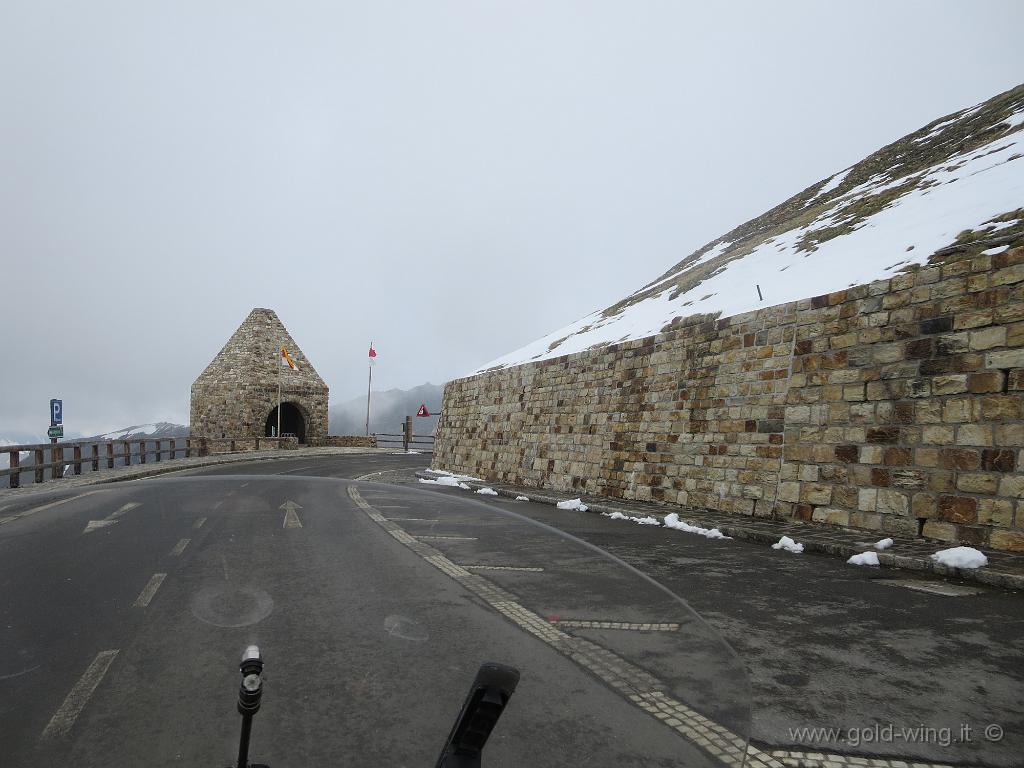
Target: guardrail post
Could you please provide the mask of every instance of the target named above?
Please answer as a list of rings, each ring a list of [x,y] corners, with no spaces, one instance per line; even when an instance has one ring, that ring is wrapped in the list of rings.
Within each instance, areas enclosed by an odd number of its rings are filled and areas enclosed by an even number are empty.
[[[114,469],[114,446],[113,442],[108,442],[106,445],[107,467],[109,469]]]
[[[63,448],[60,444],[56,442],[52,444],[51,453],[51,479],[55,479],[62,478],[64,473],[63,452]]]
[[[256,437],[255,440],[255,450],[258,451],[260,450],[260,437]]]
[[[81,469],[82,457],[81,446],[76,444],[73,448],[74,469],[73,471],[75,475],[81,475]]]
[[[177,452],[176,441],[174,438],[169,441],[170,445],[170,457],[172,460],[177,458],[176,453]]]
[[[405,451],[408,451],[411,443],[413,428],[413,416],[407,416],[405,420],[403,434],[403,447]]]
[[[143,440],[138,441],[140,456],[140,463],[145,465],[146,461],[146,442],[147,441]]]
[[[92,471],[97,472],[99,469],[99,448],[98,444],[91,444],[92,467]]]
[[[229,452],[233,453],[236,449],[236,444],[234,439],[231,439],[229,443]]]
[[[157,462],[161,461],[161,450],[162,442],[159,438],[155,442],[155,461]]]
[[[10,469],[15,471],[10,475],[9,488],[18,488],[20,485],[20,455],[19,451],[12,451],[10,454],[10,461],[9,463]]]
[[[200,438],[200,445],[199,454],[202,458],[209,455],[209,446],[207,438]]]
[[[130,466],[131,462],[131,455],[130,444],[127,440],[122,442],[123,450],[123,457],[125,466]]]
[[[44,464],[44,452],[42,448],[37,448],[35,451],[34,462],[36,467],[35,472],[35,483],[40,483],[44,482],[44,470],[42,465]]]

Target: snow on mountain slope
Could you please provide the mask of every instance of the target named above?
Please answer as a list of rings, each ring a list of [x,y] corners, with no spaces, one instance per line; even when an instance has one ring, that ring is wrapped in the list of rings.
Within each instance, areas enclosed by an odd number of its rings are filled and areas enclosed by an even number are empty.
[[[915,266],[937,261],[950,254],[978,253],[1024,243],[1024,84],[979,105],[940,119],[871,155],[863,161],[811,187],[782,204],[698,250],[657,279],[610,308],[601,310],[479,368],[476,373],[560,356],[658,333],[676,318],[701,314],[723,317],[819,295],[889,277]]]
[[[88,438],[82,438],[88,440],[99,440],[103,441],[110,440],[153,439],[159,438],[163,439],[183,437],[187,437],[189,432],[188,426],[163,422],[128,427]]]

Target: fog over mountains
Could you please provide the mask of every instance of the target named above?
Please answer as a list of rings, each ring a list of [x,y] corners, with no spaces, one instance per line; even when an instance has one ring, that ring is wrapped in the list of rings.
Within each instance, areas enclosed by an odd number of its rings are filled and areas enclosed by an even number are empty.
[[[396,389],[371,393],[370,433],[399,433],[406,416],[415,415],[421,404],[425,404],[432,416],[414,419],[414,434],[432,434],[438,420],[437,414],[441,406],[443,386],[427,383],[408,390]],[[366,432],[366,396],[339,403],[331,403],[329,413],[329,432],[333,435],[360,435]]]

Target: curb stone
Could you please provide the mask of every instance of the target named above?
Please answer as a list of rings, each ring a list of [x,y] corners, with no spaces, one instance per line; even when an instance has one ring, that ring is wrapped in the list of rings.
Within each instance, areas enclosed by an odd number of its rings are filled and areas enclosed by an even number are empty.
[[[870,549],[842,539],[826,528],[805,523],[759,519],[759,523],[774,527],[774,531],[759,530],[743,524],[741,519],[735,522],[703,519],[701,510],[668,509],[643,502],[631,502],[632,506],[620,506],[599,501],[592,502],[573,494],[555,496],[525,488],[516,488],[468,480],[464,481],[474,492],[483,487],[490,487],[500,495],[511,498],[521,495],[529,496],[530,501],[553,505],[568,498],[581,498],[589,511],[596,514],[618,512],[635,514],[641,512],[663,521],[667,514],[674,513],[687,518],[687,522],[709,528],[716,527],[727,536],[756,543],[775,544],[783,534],[800,539],[805,551],[821,553],[845,559]],[[1016,573],[987,566],[977,569],[950,568],[934,561],[929,556],[914,554],[896,554],[890,550],[877,552],[880,566],[931,573],[936,575],[960,579],[1011,590],[1024,590],[1024,573]],[[936,551],[952,544],[924,539],[897,539],[893,536],[895,549],[901,544],[934,547]],[[858,534],[869,540],[879,535],[878,531],[861,531],[852,529],[842,532],[847,535]],[[416,471],[416,477],[426,479],[436,479],[437,475],[424,471]],[[1008,553],[999,553],[1007,557],[1018,557],[1024,566],[1024,558]]]

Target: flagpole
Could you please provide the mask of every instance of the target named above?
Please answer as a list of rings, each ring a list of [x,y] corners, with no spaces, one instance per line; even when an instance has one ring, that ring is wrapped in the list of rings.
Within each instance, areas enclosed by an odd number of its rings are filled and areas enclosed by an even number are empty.
[[[368,360],[368,369],[369,373],[368,378],[367,403],[366,428],[366,436],[369,437],[370,404],[370,398],[372,379],[373,358],[371,356]],[[373,348],[372,341],[370,347]]]
[[[281,382],[283,371],[282,358],[283,356],[279,352],[278,366],[279,370],[278,383],[277,425],[276,436],[278,438],[277,445],[279,449],[281,445],[280,439],[281,437]]]

